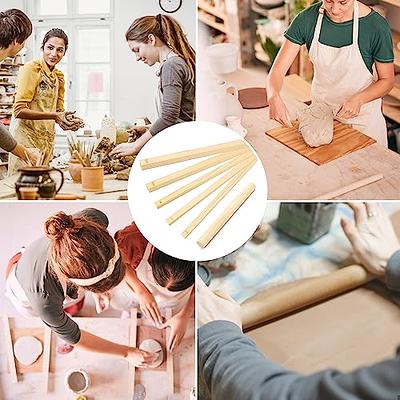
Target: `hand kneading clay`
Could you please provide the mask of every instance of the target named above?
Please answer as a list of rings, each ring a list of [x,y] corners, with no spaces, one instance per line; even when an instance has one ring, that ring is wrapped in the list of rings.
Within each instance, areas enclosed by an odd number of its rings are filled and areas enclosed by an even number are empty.
[[[330,143],[333,138],[333,112],[330,106],[324,103],[312,103],[309,107],[303,110],[299,111],[298,116],[299,126],[299,130],[305,142],[312,147],[316,147]]]
[[[162,348],[159,342],[153,339],[146,339],[140,344],[139,349],[150,353],[156,353],[158,357],[157,357],[153,363],[149,364],[149,367],[154,368],[155,368],[161,365],[163,361],[163,353]]]
[[[42,344],[39,340],[32,336],[22,336],[15,341],[14,348],[14,353],[17,360],[22,364],[27,366],[33,364],[39,357],[42,353],[43,349]]]

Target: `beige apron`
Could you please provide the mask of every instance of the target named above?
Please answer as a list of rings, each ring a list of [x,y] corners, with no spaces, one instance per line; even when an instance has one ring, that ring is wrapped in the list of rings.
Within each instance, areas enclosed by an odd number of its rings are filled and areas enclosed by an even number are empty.
[[[177,292],[173,292],[157,284],[152,273],[152,268],[148,261],[152,248],[152,244],[148,243],[143,257],[135,271],[139,279],[153,295],[160,309],[167,308],[172,308],[173,314],[175,314],[183,308],[189,299],[192,290],[192,286],[182,291]],[[111,307],[122,310],[128,310],[139,305],[139,299],[133,291],[125,281],[124,281],[112,291]]]
[[[323,19],[324,9],[322,5],[319,10],[319,14],[309,55],[314,67],[314,77],[312,83],[312,101],[328,103],[336,111],[351,96],[364,90],[374,82],[374,77],[365,64],[358,46],[359,16],[359,9],[358,2],[354,0],[354,10],[352,44],[339,48],[328,46],[319,42],[319,38]],[[367,135],[377,140],[379,144],[387,147],[387,133],[386,124],[381,109],[382,100],[379,98],[363,105],[357,117],[346,119],[336,118],[341,122],[348,124]]]
[[[46,153],[46,157],[43,164],[48,165],[53,157],[55,134],[55,120],[32,120],[16,118],[13,117],[11,121],[10,130],[17,142],[29,148],[38,148]],[[32,100],[29,104],[29,109],[41,112],[56,112],[57,103],[59,88],[59,81],[55,73],[50,71],[46,63],[41,59],[41,65],[40,78]],[[27,165],[21,160],[10,153],[8,168],[8,175],[10,176],[16,173],[18,169]]]

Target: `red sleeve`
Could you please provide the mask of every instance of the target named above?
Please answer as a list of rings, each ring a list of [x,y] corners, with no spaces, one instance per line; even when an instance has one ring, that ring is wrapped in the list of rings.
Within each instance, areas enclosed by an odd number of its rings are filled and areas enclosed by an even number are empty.
[[[115,232],[115,239],[117,243],[123,259],[127,267],[134,269],[136,269],[143,257],[145,252],[146,247],[148,242],[141,233],[134,222],[132,224],[119,231]]]

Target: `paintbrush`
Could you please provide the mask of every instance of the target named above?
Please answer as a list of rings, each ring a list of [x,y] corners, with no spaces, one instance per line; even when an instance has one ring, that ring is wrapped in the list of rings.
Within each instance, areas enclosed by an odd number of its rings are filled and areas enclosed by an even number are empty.
[[[84,160],[81,156],[77,150],[74,150],[72,154],[81,164],[84,168],[85,167],[87,166]]]

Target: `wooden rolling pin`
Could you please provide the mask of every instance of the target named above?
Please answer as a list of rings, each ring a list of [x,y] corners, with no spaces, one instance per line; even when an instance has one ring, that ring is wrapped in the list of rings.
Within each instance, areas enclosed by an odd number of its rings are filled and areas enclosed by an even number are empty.
[[[241,307],[241,313],[243,328],[246,330],[274,319],[288,314],[310,305],[317,303],[360,286],[376,278],[367,272],[362,266],[356,265],[352,265],[347,267],[342,268],[335,272],[319,277],[305,279],[276,287],[268,288],[257,294],[243,303]]]

